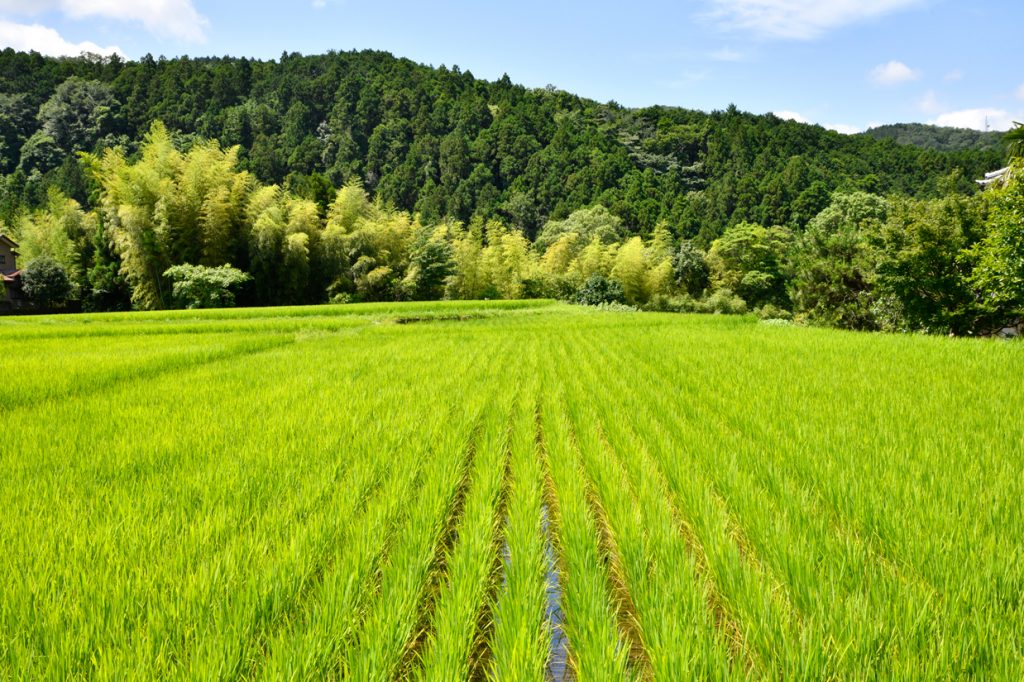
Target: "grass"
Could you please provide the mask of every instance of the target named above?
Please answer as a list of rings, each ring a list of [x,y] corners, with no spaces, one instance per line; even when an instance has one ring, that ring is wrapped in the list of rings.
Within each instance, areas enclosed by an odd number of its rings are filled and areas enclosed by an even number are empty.
[[[570,675],[578,679],[1021,679],[1024,675],[1024,425],[1021,343],[851,333],[761,324],[750,318],[600,312],[546,302],[459,302],[0,319],[3,384],[0,430],[0,678],[544,679],[552,669],[553,641],[566,637]],[[555,614],[548,594],[554,582],[560,595]]]

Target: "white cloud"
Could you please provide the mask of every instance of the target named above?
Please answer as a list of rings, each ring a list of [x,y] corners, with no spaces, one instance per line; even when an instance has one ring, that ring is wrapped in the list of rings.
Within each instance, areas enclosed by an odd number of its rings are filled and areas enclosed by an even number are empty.
[[[960,69],[954,69],[946,74],[944,77],[944,81],[951,82],[958,81],[962,80],[964,76],[964,72]]]
[[[1016,95],[1018,99],[1023,100],[1024,100],[1024,84],[1023,84],[1019,86],[1019,87],[1016,91]]]
[[[928,90],[917,103],[918,108],[925,113],[933,114],[939,112],[944,108],[943,104],[939,101],[937,94],[932,90]]]
[[[711,58],[717,61],[730,62],[742,62],[745,56],[743,53],[728,47],[724,47],[709,54]]]
[[[115,53],[124,56],[123,50],[116,46],[102,47],[90,41],[75,43],[67,41],[54,29],[37,24],[20,24],[0,19],[0,47],[10,47],[19,51],[36,51],[47,56],[72,56],[76,57],[85,52],[109,56]]]
[[[878,66],[869,73],[870,80],[877,84],[887,86],[893,86],[916,80],[920,77],[920,73],[912,69],[902,62],[898,61],[892,61]]]
[[[798,112],[789,110],[780,110],[770,112],[778,118],[811,125],[820,125],[825,128],[844,134],[853,134],[861,132],[861,129],[855,126],[846,124],[836,123],[815,124],[803,115]]]
[[[823,127],[845,135],[853,135],[862,132],[861,128],[852,125],[844,124],[823,124]]]
[[[1013,124],[1014,116],[1005,110],[992,108],[976,108],[944,113],[929,121],[933,125],[980,130],[987,129],[1001,131],[1009,130]]]
[[[830,30],[861,21],[879,17],[889,13],[921,4],[921,0],[710,0],[713,8],[709,15],[725,28],[746,30],[772,38],[807,40],[817,38]]]
[[[805,117],[798,112],[787,110],[782,110],[770,112],[780,119],[793,121],[806,124],[811,122]]]
[[[58,11],[70,19],[102,18],[141,24],[146,30],[154,34],[192,42],[204,42],[209,21],[197,11],[192,0],[0,0],[0,12],[28,15],[36,15],[51,11]]]

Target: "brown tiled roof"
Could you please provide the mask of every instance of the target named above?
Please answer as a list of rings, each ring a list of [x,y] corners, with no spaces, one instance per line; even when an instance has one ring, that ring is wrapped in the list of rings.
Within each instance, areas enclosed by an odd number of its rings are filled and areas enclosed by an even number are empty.
[[[7,274],[0,274],[0,278],[5,282],[14,282],[22,277],[22,270],[18,270]]]

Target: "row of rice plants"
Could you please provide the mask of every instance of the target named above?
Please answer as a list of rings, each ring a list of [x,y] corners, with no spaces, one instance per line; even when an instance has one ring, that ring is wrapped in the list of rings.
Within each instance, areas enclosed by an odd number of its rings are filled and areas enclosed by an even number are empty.
[[[396,537],[386,565],[382,566],[377,600],[370,608],[354,646],[347,650],[342,670],[348,675],[361,680],[388,680],[399,674],[408,675],[403,669],[411,663],[411,646],[415,646],[425,602],[429,599],[429,586],[437,561],[445,551],[445,531],[461,512],[466,486],[479,454],[478,427],[472,433],[450,428],[439,433],[423,485],[421,498],[410,508],[408,521]],[[490,396],[495,386],[485,384],[485,392],[474,392],[474,373],[479,371],[481,364],[460,376],[462,409],[478,425],[486,414],[496,409]],[[500,343],[494,350],[498,358],[505,358],[506,346]],[[503,422],[509,411],[498,408],[499,421]],[[500,365],[495,369],[500,377],[504,369]],[[416,333],[407,338],[418,339]]]
[[[610,590],[604,555],[598,539],[598,523],[588,501],[587,489],[577,461],[571,423],[565,408],[564,392],[548,359],[542,377],[541,427],[542,432],[540,453],[547,478],[547,506],[555,543],[565,618],[563,627],[569,643],[570,665],[576,679],[633,679],[637,673],[629,664],[630,645],[619,627],[619,616]]]
[[[77,671],[131,669],[128,657],[141,667],[176,669],[196,644],[197,624],[210,622],[206,609],[233,602],[220,591],[256,591],[252,574],[287,549],[296,561],[315,561],[316,554],[287,546],[315,511],[291,508],[292,497],[326,503],[352,492],[338,488],[340,467],[355,435],[397,402],[409,401],[438,423],[444,416],[430,409],[431,383],[459,374],[426,372],[421,381],[401,382],[397,372],[428,366],[429,353],[414,346],[396,346],[396,365],[367,363],[366,350],[381,348],[379,337],[352,357],[344,345],[303,345],[303,354],[283,350],[246,365],[202,368],[81,401],[44,405],[13,434],[17,444],[3,460],[22,476],[5,485],[13,512],[8,524],[34,527],[45,517],[50,537],[12,526],[3,533],[16,566],[8,574],[23,582],[10,587],[17,599],[5,600],[3,619],[12,638],[5,650],[9,668],[62,676]],[[303,563],[278,572],[269,567],[271,594],[289,594],[280,581],[303,583],[312,569]],[[416,416],[408,421],[406,443],[424,424]],[[392,424],[364,430],[367,436],[386,435]],[[179,399],[181,382],[193,387],[186,402]],[[336,379],[366,373],[356,386]],[[358,446],[379,456],[378,442]],[[148,423],[146,439],[133,434]],[[370,398],[382,386],[387,387],[376,402]],[[310,391],[322,399],[309,403]],[[310,375],[310,365],[325,371]]]
[[[974,353],[963,353],[964,344],[941,343],[922,354],[916,346],[904,353],[898,367],[876,348],[856,347],[903,340],[827,333],[818,338],[818,362],[805,358],[812,338],[802,337],[780,348],[804,361],[812,375],[799,376],[785,390],[768,386],[752,393],[772,395],[758,410],[745,409],[734,383],[722,380],[722,390],[704,402],[741,435],[742,466],[751,475],[729,477],[737,489],[749,491],[765,485],[780,512],[795,519],[800,532],[816,539],[780,544],[776,532],[761,532],[764,552],[777,555],[776,564],[810,568],[813,575],[795,575],[788,582],[807,609],[816,609],[835,639],[849,642],[846,667],[859,671],[877,669],[892,674],[965,674],[979,664],[1013,678],[1022,668],[1006,618],[989,607],[1005,603],[999,595],[987,596],[992,586],[1020,579],[1019,562],[1006,561],[1001,581],[970,588],[971,600],[944,598],[977,582],[977,560],[990,561],[974,547],[958,561],[948,560],[963,543],[946,543],[944,568],[953,579],[942,582],[921,579],[923,573],[905,562],[887,558],[914,555],[902,541],[881,550],[872,527],[856,519],[866,510],[871,518],[884,517],[886,526],[899,528],[910,548],[933,546],[937,530],[944,528],[959,535],[977,525],[970,513],[944,519],[945,510],[991,505],[992,499],[978,494],[978,487],[964,486],[962,476],[972,469],[983,487],[1013,488],[997,473],[1007,465],[1004,459],[986,473],[981,462],[992,458],[992,439],[1005,433],[1005,423],[984,424],[1003,410],[982,387],[964,388],[960,396],[975,394],[975,399],[961,405],[950,403],[936,410],[935,390],[949,382],[938,371],[954,376],[963,372],[960,360],[967,360],[975,384],[992,375],[977,364],[992,353],[1005,358],[1005,347],[973,342]],[[840,375],[824,388],[832,393],[834,411],[808,409],[807,387],[816,385],[812,378],[827,372]],[[971,420],[980,428],[982,451],[960,444],[962,421]],[[866,360],[844,372],[835,360],[847,345]],[[846,499],[844,513],[820,513],[821,488],[826,499]],[[727,365],[755,377],[759,368],[746,356]],[[654,375],[672,378],[662,361],[651,370]],[[908,415],[910,424],[932,424],[926,433],[902,423]],[[821,435],[846,430],[848,437],[837,441]],[[749,526],[756,527],[759,514],[751,513]],[[1003,532],[1015,525],[1004,517]],[[915,414],[906,415],[908,398]],[[872,400],[862,400],[868,387]],[[956,461],[969,453],[962,466]]]
[[[571,392],[569,401],[587,477],[593,482],[613,531],[644,650],[644,660],[655,680],[675,677],[722,678],[730,675],[730,642],[725,634],[718,632],[706,599],[710,588],[699,573],[695,556],[687,548],[683,532],[673,514],[664,485],[641,445],[627,438],[624,415],[611,400],[593,401],[592,397],[608,380],[596,373],[594,363],[578,361],[579,345],[562,343],[558,366],[575,368],[572,373],[563,373],[563,380]]]
[[[182,371],[189,367],[264,351],[291,342],[290,338],[274,335],[242,337],[231,334],[216,333],[193,336],[185,347],[179,341],[156,337],[125,337],[79,339],[72,341],[65,339],[49,339],[3,343],[4,366],[17,369],[5,374],[4,394],[0,400],[0,413],[38,405],[45,400],[62,400],[116,387],[118,383],[139,381],[158,374]]]
[[[731,508],[719,496],[694,457],[727,455],[717,450],[713,422],[681,422],[668,429],[664,420],[682,407],[677,400],[669,404],[651,383],[653,377],[639,370],[632,355],[645,346],[630,334],[623,334],[621,355],[602,351],[596,343],[592,346],[578,334],[571,341],[581,356],[600,367],[599,374],[609,412],[630,423],[635,436],[632,448],[648,451],[670,492],[675,515],[681,520],[681,532],[690,538],[691,551],[707,579],[719,626],[733,646],[733,670],[758,675],[811,678],[823,671],[827,649],[820,643],[806,643],[801,621],[775,577],[751,550]]]
[[[544,511],[544,471],[538,456],[537,407],[538,382],[535,369],[534,375],[525,377],[523,390],[515,407],[511,440],[510,479],[507,521],[504,528],[506,547],[502,573],[503,581],[493,611],[493,628],[489,642],[491,661],[489,678],[512,682],[543,680],[548,663],[553,634],[548,613],[548,563],[542,519]]]
[[[444,562],[447,576],[436,597],[426,640],[422,646],[422,667],[416,670],[420,679],[467,679],[474,670],[482,670],[477,664],[482,642],[481,619],[487,615],[485,609],[492,596],[498,550],[496,543],[497,530],[500,526],[503,488],[509,466],[509,437],[511,414],[516,395],[511,388],[519,385],[515,375],[505,374],[499,380],[506,386],[495,405],[488,410],[476,450],[461,522],[454,531],[457,541]]]

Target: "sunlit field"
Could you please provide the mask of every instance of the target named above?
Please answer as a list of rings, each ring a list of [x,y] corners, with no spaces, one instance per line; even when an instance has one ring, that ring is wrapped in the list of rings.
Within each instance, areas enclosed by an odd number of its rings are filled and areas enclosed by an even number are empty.
[[[524,301],[375,305],[0,319],[3,376],[0,409],[0,679],[580,679],[1023,679],[1024,669],[1024,347],[1021,343],[852,333],[766,324],[750,318],[618,312]]]

